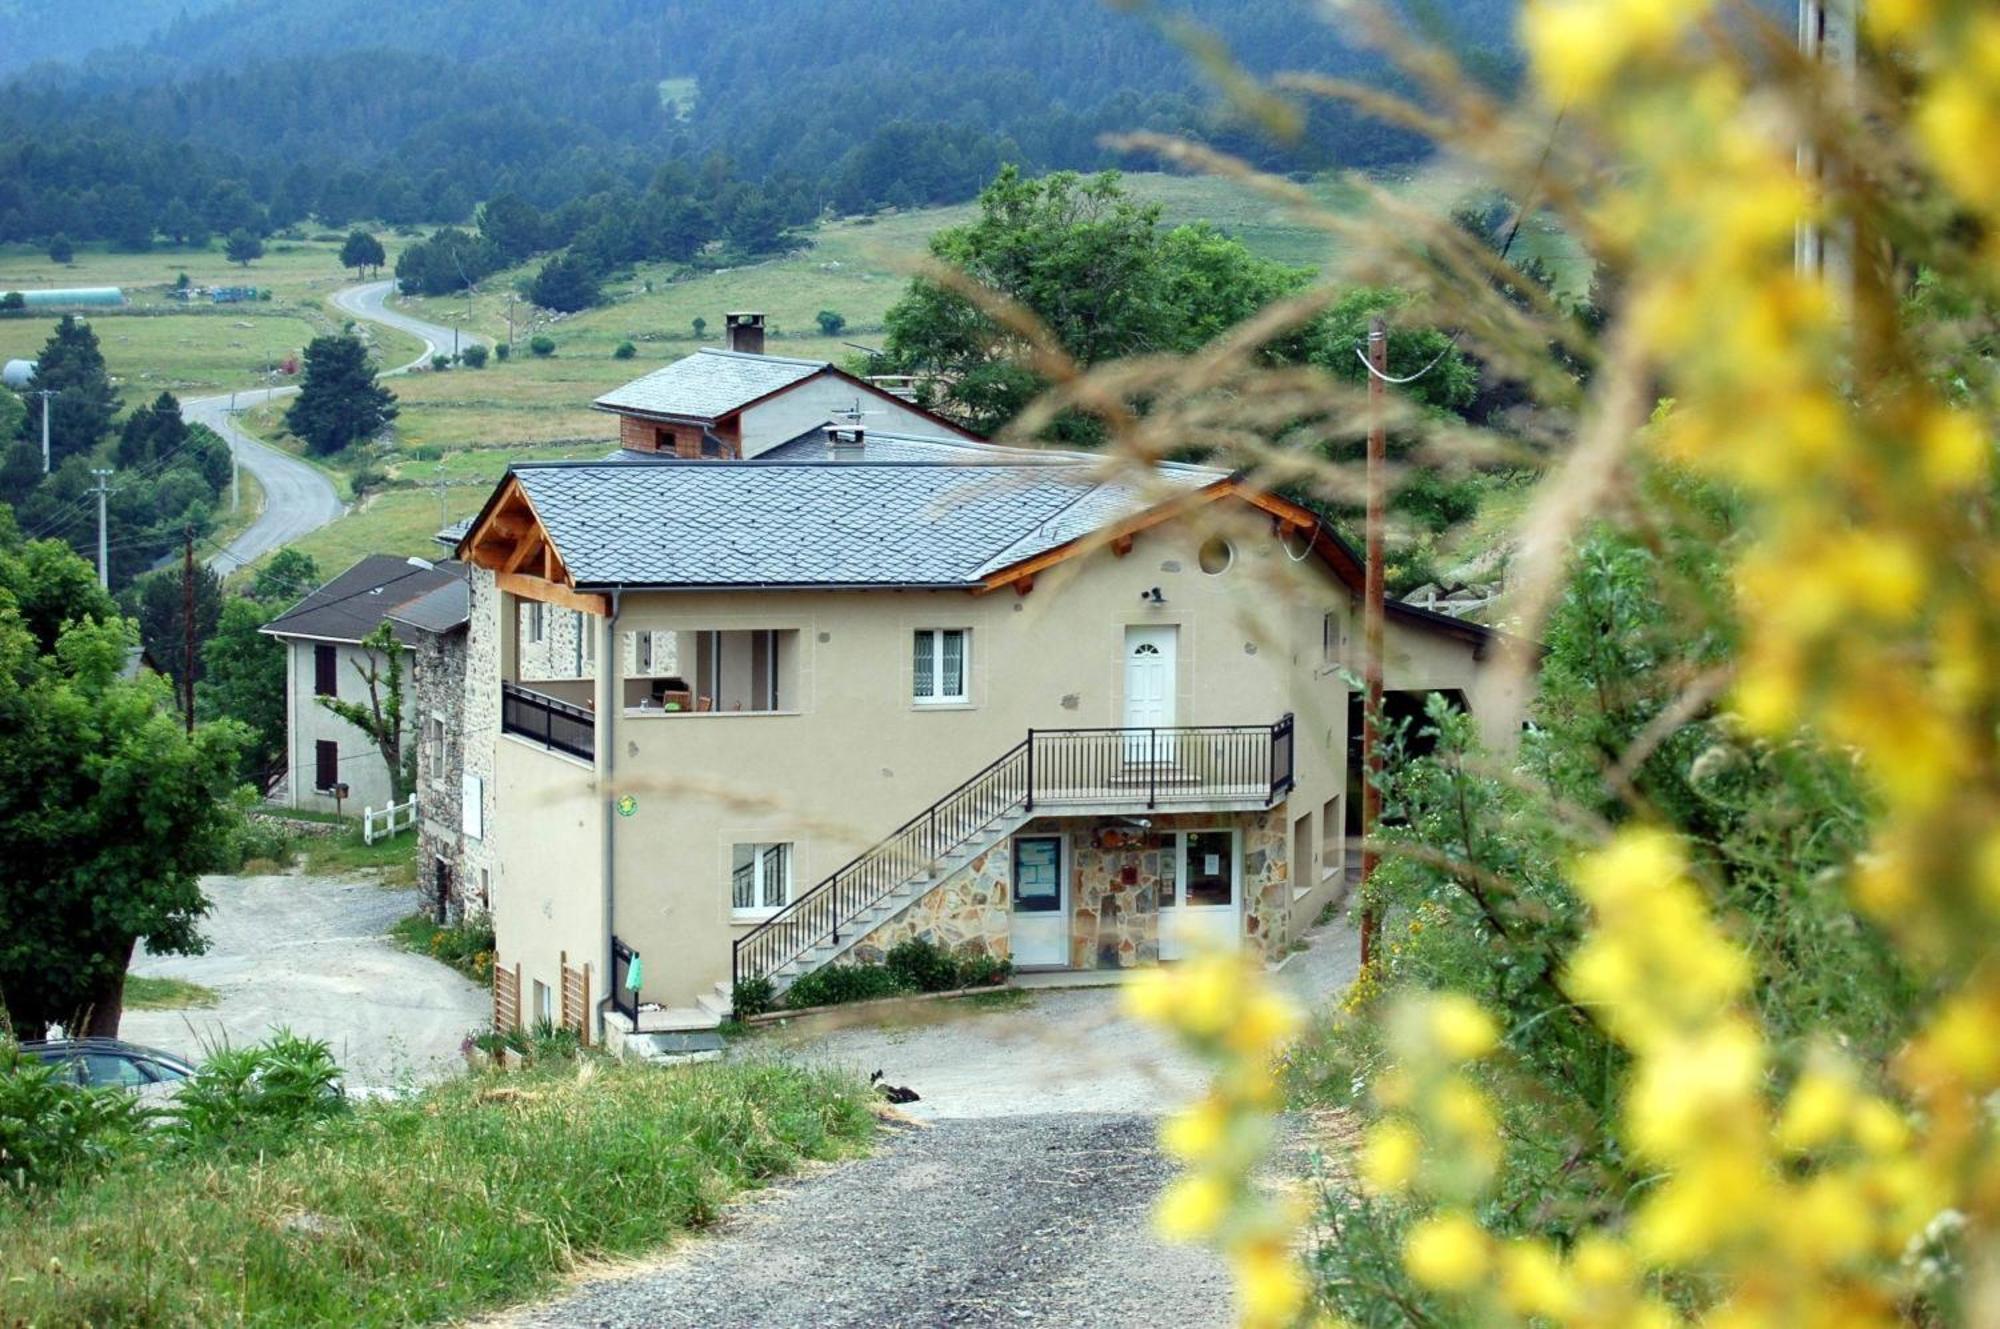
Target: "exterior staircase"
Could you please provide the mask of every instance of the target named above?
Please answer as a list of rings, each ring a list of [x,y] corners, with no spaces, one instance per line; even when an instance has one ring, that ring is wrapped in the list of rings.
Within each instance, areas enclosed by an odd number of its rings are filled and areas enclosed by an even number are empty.
[[[730,979],[696,998],[700,1011],[726,1019],[736,983],[765,978],[780,995],[802,976],[839,959],[879,928],[1039,815],[1141,812],[1163,807],[1268,807],[1290,791],[1294,778],[1294,721],[1289,714],[1270,724],[1149,729],[1031,730],[1021,743],[734,943]]]
[[[933,890],[943,886],[988,851],[1001,844],[1035,814],[1021,805],[1001,814],[845,921],[836,931],[830,932],[768,973],[775,993],[781,995],[800,977],[837,960]],[[703,993],[696,1004],[727,1019],[734,1004],[729,982],[716,983],[713,994]]]

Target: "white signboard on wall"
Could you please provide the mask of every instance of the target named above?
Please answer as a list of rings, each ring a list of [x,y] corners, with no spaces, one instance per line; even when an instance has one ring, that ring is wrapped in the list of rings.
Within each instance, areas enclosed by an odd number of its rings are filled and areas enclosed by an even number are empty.
[[[472,839],[483,839],[483,784],[480,777],[465,773],[462,778],[462,833]]]

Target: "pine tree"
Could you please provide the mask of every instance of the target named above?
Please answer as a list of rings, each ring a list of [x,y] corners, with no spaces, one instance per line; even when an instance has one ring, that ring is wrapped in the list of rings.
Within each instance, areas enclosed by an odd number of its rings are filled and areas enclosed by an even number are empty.
[[[376,433],[397,415],[394,394],[377,383],[375,370],[362,343],[350,336],[316,337],[306,349],[301,393],[285,415],[286,428],[306,442],[310,451],[321,455],[333,453]]]
[[[340,253],[340,261],[344,267],[354,268],[358,278],[368,268],[378,269],[387,259],[381,242],[372,234],[365,230],[357,228],[347,236]]]
[[[51,457],[57,466],[68,457],[92,451],[104,439],[120,404],[109,377],[99,343],[92,327],[70,315],[64,315],[40,353],[34,380],[34,388],[54,390],[59,396],[44,400],[49,411]],[[38,415],[30,425],[39,428]]]

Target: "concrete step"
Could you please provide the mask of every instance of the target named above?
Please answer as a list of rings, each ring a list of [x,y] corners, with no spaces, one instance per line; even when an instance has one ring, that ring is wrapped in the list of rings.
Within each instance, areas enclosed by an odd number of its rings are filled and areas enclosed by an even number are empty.
[[[728,1020],[733,1014],[733,998],[715,992],[699,993],[695,999],[697,1007],[714,1015],[719,1019]]]

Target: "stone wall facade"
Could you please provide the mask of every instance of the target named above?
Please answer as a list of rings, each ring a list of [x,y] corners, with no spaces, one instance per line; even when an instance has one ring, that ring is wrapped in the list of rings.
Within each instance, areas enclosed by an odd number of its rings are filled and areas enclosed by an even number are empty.
[[[500,864],[494,790],[496,747],[500,730],[500,685],[502,669],[500,622],[501,595],[492,571],[475,566],[468,569],[470,588],[470,628],[464,637],[460,701],[460,863],[461,900],[465,913],[489,913],[494,892],[499,886]],[[476,810],[476,828],[464,807],[468,799]]]
[[[924,938],[961,955],[1005,958],[1009,955],[1010,893],[1012,859],[1011,842],[1005,839],[971,861],[950,878],[883,923],[848,953],[856,962],[879,962],[894,945],[912,938]]]
[[[524,600],[517,601],[517,645],[520,682],[530,685],[538,681],[593,679],[596,675],[596,662],[589,635],[595,625],[576,610]],[[541,619],[539,638],[532,629],[535,618]]]
[[[413,714],[406,723],[415,724],[418,746],[416,788],[419,879],[427,902],[441,918],[455,922],[466,914],[466,896],[463,860],[464,721],[467,633],[463,627],[444,633],[417,632],[412,656]],[[445,864],[445,890],[440,894],[437,864]]]
[[[1018,835],[1065,837],[1070,892],[1069,967],[1081,970],[1128,968],[1159,963],[1160,891],[1176,887],[1178,832],[1234,828],[1239,834],[1242,942],[1267,959],[1280,956],[1294,933],[1287,811],[1282,805],[1263,813],[1155,815],[1144,828],[1128,817],[1040,818],[1025,824]],[[897,915],[883,922],[848,954],[856,962],[879,961],[894,944],[918,936],[967,955],[1010,955],[1012,839],[999,843]]]

